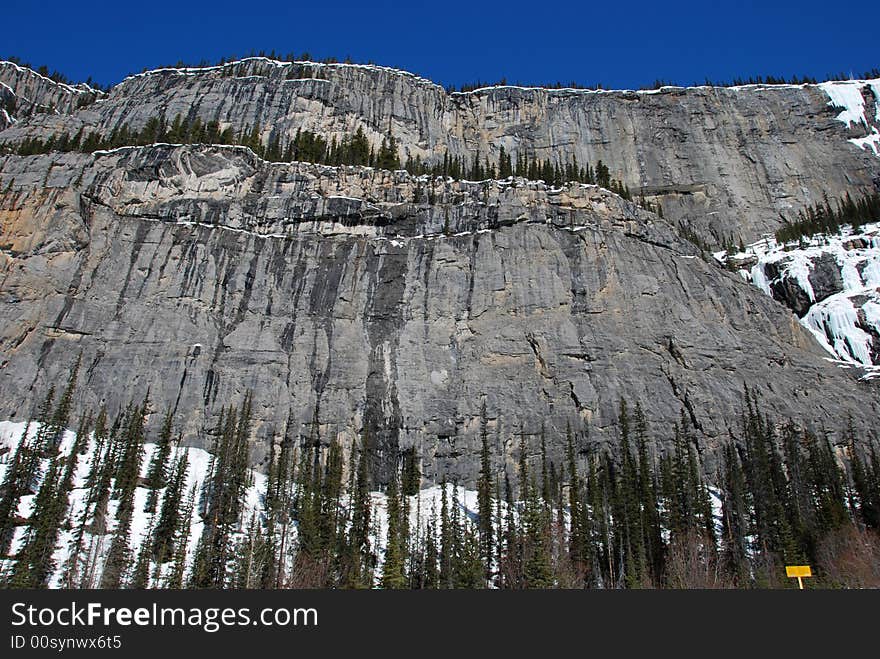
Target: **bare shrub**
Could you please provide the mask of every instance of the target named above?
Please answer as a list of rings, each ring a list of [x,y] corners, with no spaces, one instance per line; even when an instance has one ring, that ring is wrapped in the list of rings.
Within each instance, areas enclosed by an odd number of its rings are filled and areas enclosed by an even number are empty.
[[[735,586],[734,579],[724,568],[710,540],[695,532],[690,532],[673,538],[668,550],[666,581],[668,587],[682,589],[708,589],[731,588]]]
[[[817,559],[823,585],[828,587],[847,588],[880,588],[880,536],[877,532],[859,528],[853,524],[847,524],[826,535],[819,544],[817,551]]]

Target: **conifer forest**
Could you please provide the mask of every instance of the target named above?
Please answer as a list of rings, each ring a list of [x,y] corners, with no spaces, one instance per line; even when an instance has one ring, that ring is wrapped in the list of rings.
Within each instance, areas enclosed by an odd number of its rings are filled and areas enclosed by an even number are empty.
[[[851,426],[817,435],[764,413],[757,393],[744,390],[741,423],[721,448],[715,468],[709,470],[694,445],[691,423],[683,409],[671,445],[658,447],[638,401],[620,401],[617,444],[593,448],[582,433],[566,432],[564,462],[548,461],[545,436],[519,435],[518,463],[512,471],[493,463],[491,446],[502,438],[487,429],[485,405],[482,411],[480,473],[475,493],[447,480],[426,484],[416,451],[399,451],[393,476],[380,488],[369,473],[370,436],[348,446],[328,437],[275,437],[266,474],[252,472],[247,448],[253,400],[230,401],[214,429],[211,452],[181,446],[176,429],[184,413],[154,410],[148,394],[120,410],[93,409],[71,418],[79,373],[78,361],[65,384],[48,390],[34,421],[5,427],[0,492],[0,579],[6,588],[378,588],[399,589],[482,588],[785,588],[784,564],[815,564],[818,586],[832,588],[880,586],[880,461],[875,443],[860,442]],[[157,434],[146,431],[148,416],[162,417]]]

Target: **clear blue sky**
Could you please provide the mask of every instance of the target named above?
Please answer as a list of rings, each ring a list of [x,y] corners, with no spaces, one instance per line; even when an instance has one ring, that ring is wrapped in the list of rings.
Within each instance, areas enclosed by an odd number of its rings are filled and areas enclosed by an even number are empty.
[[[215,60],[231,54],[242,55],[252,50],[308,52],[314,57],[345,57],[403,68],[448,85],[505,78],[526,83],[578,82],[616,88],[640,87],[659,79],[685,84],[760,75],[807,75],[819,77],[838,72],[859,74],[880,64],[876,33],[878,23],[865,6],[812,1],[671,2],[635,0],[524,2],[520,0],[486,3],[475,1],[353,2],[349,0],[199,2],[186,0],[137,2],[94,0],[4,0],[0,56],[16,55],[36,66],[44,64],[78,81],[90,76],[104,84],[119,82],[128,73],[178,61]]]

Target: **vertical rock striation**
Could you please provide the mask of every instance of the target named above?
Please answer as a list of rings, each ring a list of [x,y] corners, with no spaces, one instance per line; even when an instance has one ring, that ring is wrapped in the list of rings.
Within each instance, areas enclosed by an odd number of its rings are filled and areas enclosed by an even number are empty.
[[[876,383],[858,381],[825,360],[826,353],[789,311],[738,276],[704,260],[666,222],[601,188],[576,184],[557,189],[520,179],[472,184],[363,168],[266,163],[242,147],[154,146],[99,153],[0,157],[0,410],[0,418],[28,417],[49,384],[60,380],[80,352],[83,362],[79,406],[119,405],[150,392],[157,419],[166,406],[189,412],[186,440],[204,446],[223,405],[255,393],[254,460],[264,457],[270,441],[287,433],[324,440],[362,437],[376,447],[374,472],[381,481],[399,449],[416,446],[428,480],[448,473],[472,482],[478,470],[480,407],[485,401],[493,450],[500,459],[514,461],[521,436],[536,450],[543,429],[551,440],[550,457],[561,458],[566,426],[589,433],[590,441],[616,446],[615,420],[620,398],[640,402],[662,443],[683,410],[707,462],[739,421],[743,386],[757,387],[769,412],[790,416],[813,428],[840,423],[851,412],[861,427],[872,427],[879,413]]]

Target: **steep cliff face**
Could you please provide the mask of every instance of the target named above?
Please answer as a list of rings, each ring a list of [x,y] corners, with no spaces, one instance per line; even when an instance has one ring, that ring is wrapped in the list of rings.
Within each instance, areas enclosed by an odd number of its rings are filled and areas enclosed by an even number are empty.
[[[566,161],[574,157],[580,164],[603,162],[636,194],[661,204],[666,218],[693,226],[708,242],[751,241],[780,225],[780,215],[820,200],[825,192],[833,198],[880,186],[880,158],[876,158],[879,108],[878,81],[726,88],[666,88],[651,92],[565,90],[495,87],[468,93],[453,93],[412,74],[382,67],[339,64],[285,63],[256,58],[212,68],[159,70],[129,77],[98,101],[62,117],[57,114],[39,114],[0,133],[0,141],[13,142],[62,130],[72,134],[83,127],[107,133],[126,122],[133,129],[142,128],[150,117],[198,116],[241,131],[259,124],[264,142],[273,137],[291,139],[300,128],[338,139],[362,126],[376,147],[389,132],[395,135],[402,155],[437,161],[446,153],[471,161],[475,153],[496,162],[502,145],[508,154]],[[0,79],[16,91],[20,72],[0,63]]]
[[[0,132],[19,121],[37,113],[60,114],[68,115],[101,97],[102,93],[83,84],[73,85],[63,84],[41,75],[30,69],[11,62],[0,62]]]
[[[743,385],[758,387],[768,411],[795,417],[807,425],[836,424],[852,412],[860,426],[871,427],[880,412],[875,383],[860,383],[825,360],[826,354],[790,312],[736,275],[701,259],[665,222],[599,187],[574,185],[557,190],[523,180],[477,183],[411,177],[403,172],[266,163],[239,147],[144,147],[103,153],[0,157],[0,249],[0,418],[23,418],[82,352],[82,389],[77,404],[118,406],[149,391],[157,412],[167,405],[195,412],[185,429],[188,440],[202,445],[222,406],[255,392],[255,460],[266,453],[269,438],[284,434],[350,439],[363,434],[379,448],[375,469],[380,478],[395,449],[417,446],[427,479],[446,472],[472,481],[478,469],[480,409],[485,402],[494,451],[514,461],[522,433],[532,451],[544,426],[551,441],[550,456],[560,457],[566,426],[588,431],[593,442],[613,442],[618,400],[639,401],[662,439],[684,410],[708,459],[740,417]]]

